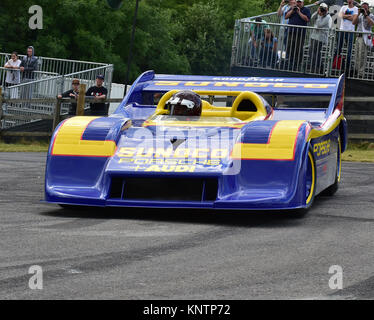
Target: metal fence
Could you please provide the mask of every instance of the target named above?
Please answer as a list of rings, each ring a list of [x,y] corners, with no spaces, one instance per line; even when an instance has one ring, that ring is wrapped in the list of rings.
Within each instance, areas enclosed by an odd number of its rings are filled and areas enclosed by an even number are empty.
[[[108,64],[93,62],[63,59],[46,57],[38,56],[38,68],[35,74],[36,81],[42,78],[42,75],[51,75],[49,74],[60,75],[71,74],[100,67],[107,66]],[[0,67],[4,67],[5,63],[10,59],[11,55],[10,53],[0,53]],[[4,81],[6,76],[6,70],[3,68],[1,68],[0,73],[0,77],[1,81],[0,85],[4,85]],[[26,55],[18,55],[20,61]]]
[[[374,62],[373,33],[354,32],[347,32],[334,29],[320,29],[309,26],[305,27],[280,24],[277,13],[267,14],[260,17],[267,22],[258,22],[252,21],[257,17],[241,19],[236,21],[233,44],[231,65],[235,67],[265,69],[307,74],[325,77],[338,77],[344,72],[348,78],[363,80],[374,81]],[[316,6],[310,6],[311,12],[315,11]]]
[[[61,76],[55,76],[4,88],[4,98],[9,99],[40,99],[55,98],[59,94],[70,89],[71,85],[73,79],[80,79],[81,84],[86,84],[87,89],[95,84],[96,76],[100,74],[105,76],[104,85],[108,90],[108,98],[110,98],[110,94],[112,81],[113,65],[106,65],[83,71],[68,74]],[[40,102],[35,103],[25,102],[19,103],[19,102],[3,104],[3,113],[7,116],[7,120],[3,120],[1,124],[3,129],[41,119],[48,115],[54,115],[55,104],[50,102]],[[69,103],[63,103],[61,109],[62,114],[68,113]],[[9,116],[14,114],[14,120]]]

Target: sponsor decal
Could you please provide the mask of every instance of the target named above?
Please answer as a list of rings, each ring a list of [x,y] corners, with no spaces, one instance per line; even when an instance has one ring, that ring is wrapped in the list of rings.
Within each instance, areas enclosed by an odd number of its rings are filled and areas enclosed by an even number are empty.
[[[329,139],[324,141],[323,141],[319,143],[316,143],[313,148],[313,151],[316,156],[319,157],[330,153],[330,148],[331,140]]]
[[[245,82],[237,81],[239,82],[223,81],[200,81],[156,81],[155,84],[157,86],[174,86],[197,87],[208,87],[206,86],[220,87],[237,88],[235,87],[254,88],[294,88],[317,89],[323,89],[334,88],[336,84],[308,83],[301,84],[297,83],[272,83],[267,80],[267,82]]]
[[[160,148],[142,148],[122,147],[117,154],[118,159],[118,163],[131,165],[134,171],[155,172],[194,172],[197,165],[210,167],[213,166],[219,166],[222,164],[222,160],[228,156],[228,149],[218,149],[196,148],[198,149],[180,148],[174,150],[171,148],[166,149]]]

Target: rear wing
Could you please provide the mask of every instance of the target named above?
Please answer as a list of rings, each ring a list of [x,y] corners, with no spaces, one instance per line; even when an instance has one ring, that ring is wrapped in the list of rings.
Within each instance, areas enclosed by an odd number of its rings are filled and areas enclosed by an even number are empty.
[[[142,103],[138,100],[143,92],[167,92],[171,90],[184,90],[217,91],[234,92],[243,91],[252,91],[257,93],[301,95],[330,95],[331,99],[327,114],[331,114],[336,107],[340,104],[342,105],[342,99],[344,95],[344,75],[337,79],[335,78],[280,78],[258,77],[235,77],[180,75],[155,74],[154,71],[147,71],[140,76],[134,83],[119,108],[125,106],[130,103]]]

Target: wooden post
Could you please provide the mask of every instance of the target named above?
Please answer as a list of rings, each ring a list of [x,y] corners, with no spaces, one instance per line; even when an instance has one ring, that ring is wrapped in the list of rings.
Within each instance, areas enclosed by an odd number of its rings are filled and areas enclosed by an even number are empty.
[[[76,115],[79,116],[83,116],[84,114],[85,97],[86,89],[86,84],[80,84],[78,99],[77,104]]]
[[[56,104],[54,112],[53,125],[52,131],[54,131],[57,126],[58,125],[60,121],[61,107],[61,99],[59,98],[56,99]]]

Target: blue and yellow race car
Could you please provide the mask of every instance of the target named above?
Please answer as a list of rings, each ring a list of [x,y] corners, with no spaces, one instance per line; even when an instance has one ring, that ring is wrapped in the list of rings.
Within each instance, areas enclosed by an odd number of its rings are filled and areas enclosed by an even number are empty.
[[[341,154],[347,147],[347,125],[343,113],[344,87],[344,75],[338,79],[230,77],[160,75],[148,70],[136,80],[115,112],[108,117],[72,117],[60,123],[53,134],[48,153],[45,180],[45,198],[47,202],[63,205],[81,205],[85,206],[237,209],[251,210],[308,209],[317,194],[333,195],[337,191],[341,175]],[[200,112],[196,115],[184,115],[171,111],[179,105],[194,109],[197,102],[178,97],[178,93],[187,91],[195,94],[201,99]]]

